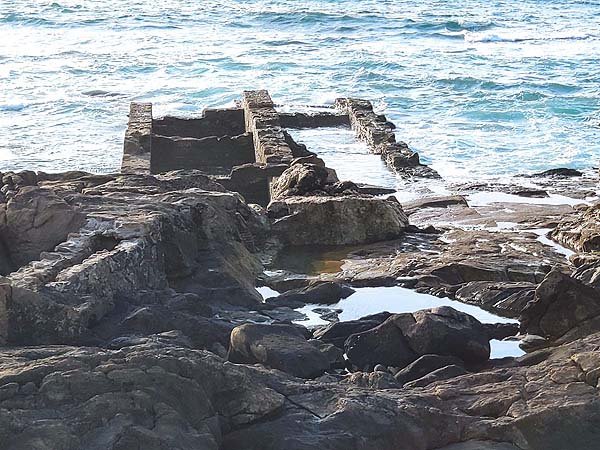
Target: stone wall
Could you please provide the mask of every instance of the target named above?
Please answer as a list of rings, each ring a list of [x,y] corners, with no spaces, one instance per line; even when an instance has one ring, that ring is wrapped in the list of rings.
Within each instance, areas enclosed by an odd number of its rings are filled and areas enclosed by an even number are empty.
[[[203,111],[202,117],[198,118],[181,118],[169,116],[159,119],[154,119],[153,124],[153,132],[158,135],[200,138],[211,136],[236,136],[245,133],[244,110],[237,108],[232,108],[228,109],[207,109]]]
[[[245,117],[246,131],[252,134],[254,139],[256,162],[265,164],[268,163],[289,163],[294,157],[289,145],[286,142],[285,136],[280,122],[279,115],[275,109],[273,101],[266,90],[260,90],[256,91],[244,91],[242,101]]]
[[[331,127],[350,126],[350,118],[347,114],[332,112],[321,112],[323,111],[315,113],[305,113],[301,112],[291,113],[280,113],[279,116],[281,126],[285,128],[310,128]]]
[[[156,135],[152,135],[152,151],[150,165],[151,173],[158,173],[181,169],[201,169],[210,172],[216,172],[227,173],[235,166],[254,162],[254,148],[252,136],[248,133],[233,137],[229,136],[216,137],[212,136],[199,139],[188,137],[171,137]]]
[[[152,103],[134,103],[130,104],[130,109],[128,127],[125,135],[124,144],[124,154],[132,154],[151,153],[152,117]]]
[[[373,153],[381,155],[383,160],[400,175],[413,176],[420,176],[432,178],[440,178],[436,171],[420,163],[419,153],[413,152],[405,142],[397,142],[394,131],[395,125],[387,120],[385,116],[376,114],[370,101],[361,99],[341,98],[336,100],[336,105],[339,110],[348,114],[351,126],[355,131],[358,138],[367,144]]]

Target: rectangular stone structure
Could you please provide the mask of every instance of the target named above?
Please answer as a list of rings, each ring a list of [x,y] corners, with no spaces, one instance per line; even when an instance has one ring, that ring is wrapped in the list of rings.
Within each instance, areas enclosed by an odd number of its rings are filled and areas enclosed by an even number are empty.
[[[244,91],[241,104],[244,110],[245,118],[246,131],[252,133],[254,140],[256,162],[262,164],[275,163],[273,164],[289,163],[294,158],[291,150],[285,139],[278,114],[274,107],[274,104],[269,94],[266,90],[258,90],[256,91]]]

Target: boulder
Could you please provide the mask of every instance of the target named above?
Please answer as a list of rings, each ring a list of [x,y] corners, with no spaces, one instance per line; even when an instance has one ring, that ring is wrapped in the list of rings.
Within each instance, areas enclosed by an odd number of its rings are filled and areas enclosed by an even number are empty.
[[[446,306],[442,306],[426,310],[418,311],[412,314],[414,323],[408,321],[400,323],[404,335],[408,341],[411,348],[419,355],[435,354],[458,357],[467,363],[476,363],[485,361],[489,358],[490,350],[488,335],[480,322],[470,315]]]
[[[228,358],[232,363],[251,364],[260,363],[267,367],[277,369],[301,378],[316,378],[330,368],[329,358],[315,346],[310,344],[298,329],[294,326],[279,324],[268,325],[260,324],[244,324],[233,329],[230,339]]]
[[[301,163],[292,165],[287,169],[272,183],[271,190],[272,199],[279,199],[292,196],[302,196],[317,191],[324,190],[328,176],[328,170],[323,166],[312,164]]]
[[[395,374],[395,380],[401,384],[404,384],[423,377],[428,374],[444,367],[453,365],[458,366],[463,366],[464,364],[460,359],[452,356],[444,356],[429,354],[422,356]]]
[[[383,312],[375,315],[363,317],[363,318],[341,322],[336,322],[316,329],[313,334],[313,338],[332,344],[340,348],[344,348],[344,344],[348,337],[351,335],[366,331],[376,327],[384,322],[391,314],[387,312]]]
[[[380,325],[370,330],[350,336],[345,343],[345,348],[348,359],[356,368],[371,367],[379,363],[387,366],[404,367],[416,360],[420,355],[433,354],[456,357],[467,363],[478,363],[486,361],[490,354],[488,335],[480,322],[472,316],[445,306],[410,313],[393,315]]]
[[[520,317],[521,331],[528,334],[538,335],[551,340],[556,340],[578,326],[582,326],[585,322],[600,316],[600,294],[599,290],[567,275],[557,270],[549,273],[536,290],[534,300],[529,303],[523,310]]]
[[[370,371],[376,364],[382,364],[386,366],[403,367],[415,360],[418,356],[411,347],[402,330],[414,322],[413,314],[394,314],[380,325],[367,331],[352,335],[345,341],[345,352],[350,363],[361,370]]]
[[[284,245],[340,245],[366,243],[389,240],[400,237],[408,225],[408,220],[400,204],[394,199],[385,199],[349,195],[340,197],[328,196],[291,197],[271,202],[268,208],[269,216],[272,220],[272,229]]]

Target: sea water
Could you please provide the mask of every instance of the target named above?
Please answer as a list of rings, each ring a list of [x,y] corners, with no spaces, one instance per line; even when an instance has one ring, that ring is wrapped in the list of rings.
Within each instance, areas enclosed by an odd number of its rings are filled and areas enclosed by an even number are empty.
[[[168,2],[89,0],[0,0],[0,169],[83,170],[106,173],[119,170],[129,101],[152,101],[157,114],[195,115],[208,106],[230,106],[243,89],[268,88],[277,103],[288,105],[329,104],[338,96],[367,96],[398,125],[397,135],[446,178],[463,180],[536,171],[559,166],[586,168],[597,166],[600,151],[600,1],[512,0],[419,0],[173,0]],[[348,163],[370,169],[377,161],[358,158]]]

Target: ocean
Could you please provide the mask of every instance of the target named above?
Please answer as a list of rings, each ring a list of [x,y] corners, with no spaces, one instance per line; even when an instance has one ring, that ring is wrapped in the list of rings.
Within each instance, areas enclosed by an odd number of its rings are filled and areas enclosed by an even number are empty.
[[[451,181],[514,175],[563,166],[585,169],[597,167],[600,154],[600,1],[511,0],[415,1],[395,0],[225,0],[119,1],[97,0],[64,1],[0,0],[0,171],[27,169],[50,171],[79,170],[103,173],[119,171],[129,101],[152,101],[157,114],[197,115],[204,107],[230,106],[244,89],[268,88],[276,102],[291,108],[299,105],[329,104],[339,96],[367,97],[398,126],[396,136],[421,154],[422,159]],[[355,159],[347,162],[359,168]],[[318,147],[318,138],[310,143]]]

